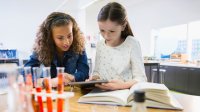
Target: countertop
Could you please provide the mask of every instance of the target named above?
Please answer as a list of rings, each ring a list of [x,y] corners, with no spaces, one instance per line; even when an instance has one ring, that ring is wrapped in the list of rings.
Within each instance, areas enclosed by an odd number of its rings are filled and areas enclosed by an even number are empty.
[[[197,64],[191,64],[193,63],[186,64],[174,62],[163,62],[161,63],[160,64],[160,65],[169,66],[174,66],[183,67],[196,68],[200,68],[200,66],[195,65]]]
[[[161,61],[163,62],[157,61],[144,61],[145,64],[158,63],[162,66],[162,65],[165,66],[172,66],[183,67],[196,68],[200,68],[200,66],[197,66],[197,64],[190,63],[186,64],[187,63],[173,62],[165,62]]]

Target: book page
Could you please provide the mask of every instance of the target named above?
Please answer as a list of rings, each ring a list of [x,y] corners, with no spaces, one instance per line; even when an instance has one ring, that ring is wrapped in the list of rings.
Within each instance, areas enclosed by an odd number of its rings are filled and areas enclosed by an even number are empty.
[[[129,97],[127,98],[127,102],[129,102],[133,101],[133,95],[134,91],[138,90],[142,90],[146,92],[145,93],[146,101],[148,102],[147,105],[151,107],[157,107],[164,108],[164,107],[166,108],[177,109],[181,108],[180,104],[177,102],[169,92],[169,89],[163,84],[154,83],[144,82],[140,82],[142,83],[138,83],[132,86],[134,87],[131,87],[129,93]]]
[[[163,84],[154,83],[146,82],[139,82],[141,83],[137,83],[130,88],[131,93],[132,92],[136,90],[153,91],[159,92],[168,91],[168,88]]]
[[[169,105],[158,102],[151,100],[147,100],[146,103],[147,107],[155,108],[168,109],[173,109],[182,110],[183,109],[181,105],[177,104],[172,106],[173,105]]]
[[[129,92],[129,96],[127,100],[130,101],[133,99],[133,94],[135,90],[142,90],[146,92],[147,93],[148,92],[150,94],[155,93],[159,94],[163,94],[164,96],[167,95],[169,90],[168,89],[164,84],[151,83],[147,82],[140,82],[138,83],[137,83],[131,87]]]
[[[95,103],[100,102],[102,102],[100,103],[105,102],[102,104],[108,104],[106,103],[107,101],[110,105],[113,101],[113,104],[126,105],[127,103],[127,98],[129,93],[129,89],[119,90],[111,91],[107,91],[101,90],[97,88],[96,88],[89,93],[83,96],[79,99],[79,102],[86,103],[97,102]]]
[[[145,105],[148,107],[153,108],[168,109],[183,110],[183,108],[177,100],[176,100],[173,96],[171,101],[173,102],[173,105],[170,105],[163,103],[148,99],[145,101]],[[129,102],[128,102],[127,106],[132,106],[133,100]]]

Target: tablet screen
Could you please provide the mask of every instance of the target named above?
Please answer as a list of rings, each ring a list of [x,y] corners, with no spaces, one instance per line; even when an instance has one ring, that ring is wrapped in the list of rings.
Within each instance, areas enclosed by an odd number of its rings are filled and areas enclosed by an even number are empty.
[[[74,82],[69,82],[68,84],[72,86],[75,85],[91,85],[103,83],[108,83],[108,80],[94,80],[92,81],[88,81]]]

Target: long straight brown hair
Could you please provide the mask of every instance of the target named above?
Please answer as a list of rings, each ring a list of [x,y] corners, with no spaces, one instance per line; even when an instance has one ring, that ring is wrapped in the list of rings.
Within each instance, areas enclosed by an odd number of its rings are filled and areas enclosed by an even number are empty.
[[[101,9],[98,15],[98,16],[97,20],[100,21],[105,21],[109,19],[110,20],[113,22],[116,22],[121,25],[126,25],[124,31],[121,32],[121,38],[126,39],[126,37],[130,35],[133,36],[134,36],[131,29],[130,25],[127,19],[127,14],[125,8],[120,4],[116,2],[111,2],[109,3],[103,7]]]

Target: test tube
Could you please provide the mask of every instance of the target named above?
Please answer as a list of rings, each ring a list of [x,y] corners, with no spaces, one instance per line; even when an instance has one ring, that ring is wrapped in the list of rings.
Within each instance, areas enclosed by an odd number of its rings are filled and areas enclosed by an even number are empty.
[[[44,79],[44,83],[47,95],[47,111],[49,112],[53,112],[53,108],[52,95],[50,95],[52,91],[51,84],[51,77],[50,73],[51,75],[50,68],[51,67],[44,67],[43,71],[45,78]]]
[[[42,91],[42,81],[40,69],[39,67],[33,67],[33,71],[34,83],[34,87],[36,88],[36,92],[39,93],[43,92]],[[40,112],[43,112],[43,107],[42,96],[41,95],[37,95],[37,99],[39,106],[39,108]]]
[[[63,75],[64,71],[64,67],[57,67],[57,73],[58,83],[57,88],[58,94],[62,94],[64,90],[64,73]],[[57,112],[63,112],[63,108],[64,100],[63,98],[59,98],[58,96],[57,101]]]
[[[33,83],[32,78],[31,67],[24,67],[25,78],[26,90],[26,91],[31,92],[33,88]]]

